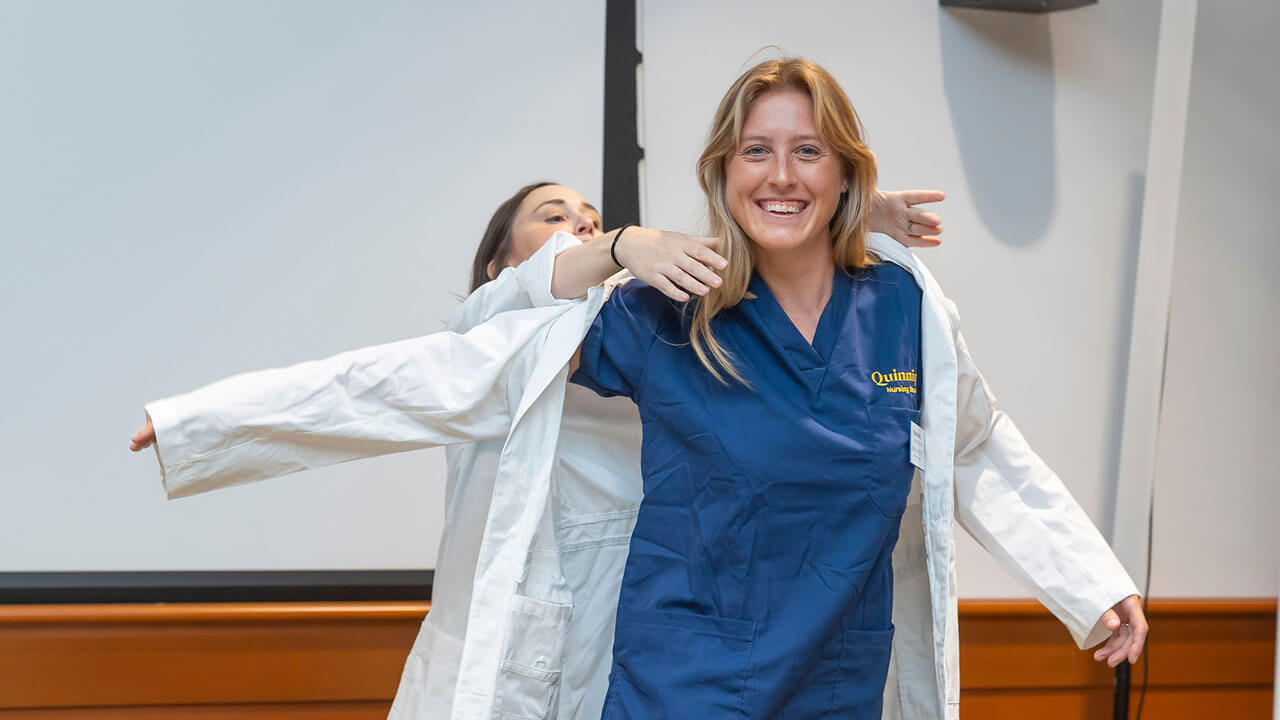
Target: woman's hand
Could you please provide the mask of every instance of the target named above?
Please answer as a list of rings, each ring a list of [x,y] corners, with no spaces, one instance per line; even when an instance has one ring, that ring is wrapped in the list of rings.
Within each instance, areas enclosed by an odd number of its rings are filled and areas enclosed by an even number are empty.
[[[705,296],[712,287],[719,287],[722,282],[716,272],[727,267],[727,261],[712,249],[718,240],[713,237],[693,236],[633,226],[626,229],[615,248],[618,261],[636,277],[677,301],[684,302],[690,299],[689,293]]]
[[[135,452],[142,450],[152,445],[155,441],[155,432],[153,424],[149,416],[145,425],[132,438],[130,444],[130,449]]]
[[[690,300],[690,294],[705,295],[711,287],[717,287],[722,283],[716,272],[728,266],[726,260],[711,249],[717,243],[715,238],[692,236],[629,225],[623,231],[615,246],[614,242],[620,231],[612,231],[556,255],[551,285],[552,297],[563,299],[581,297],[589,288],[602,282],[619,270],[609,251],[613,249],[618,261],[636,277],[679,302]]]
[[[1106,660],[1109,667],[1115,667],[1126,658],[1131,664],[1137,661],[1144,648],[1149,629],[1142,607],[1141,601],[1138,595],[1129,595],[1103,614],[1103,623],[1113,633],[1105,644],[1094,652],[1093,657],[1096,661]]]
[[[870,231],[886,234],[906,247],[936,247],[942,241],[936,236],[942,232],[940,217],[935,213],[922,210],[913,206],[945,200],[945,193],[938,190],[911,190],[895,192],[887,192],[876,189],[873,194],[869,226]]]

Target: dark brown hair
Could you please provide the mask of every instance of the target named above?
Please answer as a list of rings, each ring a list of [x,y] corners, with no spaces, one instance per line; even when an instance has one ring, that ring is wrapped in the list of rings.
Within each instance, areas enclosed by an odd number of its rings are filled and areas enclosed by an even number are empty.
[[[549,181],[531,183],[519,189],[510,197],[497,207],[489,221],[473,260],[470,293],[490,280],[488,272],[490,264],[496,261],[501,264],[510,252],[513,222],[518,207],[529,194],[538,188],[559,184]]]

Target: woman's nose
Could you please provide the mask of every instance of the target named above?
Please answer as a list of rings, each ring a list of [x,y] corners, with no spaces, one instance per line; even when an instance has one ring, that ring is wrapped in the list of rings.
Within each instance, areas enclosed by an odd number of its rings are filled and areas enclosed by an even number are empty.
[[[772,186],[784,189],[790,187],[794,181],[794,174],[788,159],[775,159],[771,164],[768,179]]]
[[[581,238],[586,239],[592,237],[595,229],[593,221],[588,216],[580,216],[575,219],[573,234]]]

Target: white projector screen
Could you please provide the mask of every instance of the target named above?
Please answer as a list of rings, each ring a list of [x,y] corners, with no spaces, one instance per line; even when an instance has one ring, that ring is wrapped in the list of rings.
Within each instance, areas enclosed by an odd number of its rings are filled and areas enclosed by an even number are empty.
[[[595,200],[600,192],[604,4],[577,0],[541,6],[520,2],[465,3],[289,1],[79,3],[11,0],[0,6],[0,79],[6,112],[0,113],[0,237],[4,237],[0,277],[6,391],[0,477],[0,572],[415,569],[434,568],[442,518],[444,451],[420,452],[343,465],[172,502],[165,501],[154,454],[128,452],[128,439],[143,422],[143,402],[194,388],[229,374],[323,357],[346,349],[438,331],[467,288],[470,259],[492,209],[519,186],[536,179],[557,179]]]

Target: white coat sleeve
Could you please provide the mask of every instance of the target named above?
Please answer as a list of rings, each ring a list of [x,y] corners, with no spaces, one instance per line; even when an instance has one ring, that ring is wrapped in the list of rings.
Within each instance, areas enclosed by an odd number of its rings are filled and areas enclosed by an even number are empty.
[[[447,332],[345,352],[326,359],[233,376],[194,391],[146,404],[145,408],[156,430],[155,447],[167,496],[174,498],[351,460],[428,447],[500,437],[508,431],[513,407],[519,402],[508,385],[517,365],[530,362],[531,353],[519,351],[533,342],[558,308],[503,314],[463,334]]]
[[[972,361],[959,328],[959,316],[950,300],[944,300],[952,321],[958,367],[956,450],[954,468],[957,521],[1067,627],[1080,649],[1094,646],[1111,635],[1100,620],[1104,612],[1122,599],[1139,591],[1100,533],[1058,477],[1030,447],[1010,418],[996,407],[994,395]]]
[[[448,324],[448,330],[463,332],[504,312],[535,307],[548,307],[573,303],[574,299],[555,299],[551,293],[551,281],[555,258],[559,253],[581,244],[580,240],[571,234],[561,231],[553,234],[544,245],[527,260],[518,266],[505,268],[497,277],[473,291],[452,315]]]

